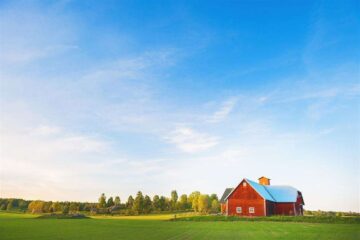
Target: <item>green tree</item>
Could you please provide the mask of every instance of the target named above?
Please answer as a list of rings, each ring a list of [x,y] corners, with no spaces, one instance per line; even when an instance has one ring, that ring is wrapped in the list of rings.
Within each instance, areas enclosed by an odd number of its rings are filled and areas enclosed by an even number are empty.
[[[69,205],[68,204],[64,204],[62,207],[62,214],[68,214],[69,212]]]
[[[153,209],[157,211],[161,210],[160,205],[160,197],[157,195],[156,194],[153,198],[153,203],[152,201]]]
[[[13,207],[14,203],[13,205],[14,202],[13,199],[10,199],[8,202],[6,209],[8,211],[12,209],[13,209],[14,205]]]
[[[180,197],[180,202],[179,200],[180,204],[180,209],[184,210],[188,208],[188,198],[186,194],[182,194]]]
[[[24,200],[20,200],[19,203],[19,209],[25,211],[28,207],[29,202]]]
[[[171,193],[171,207],[174,211],[175,210],[177,201],[178,199],[178,195],[176,190],[173,190]]]
[[[134,202],[134,200],[132,196],[130,195],[128,198],[128,200],[126,204],[126,208],[128,209],[132,209]]]
[[[166,209],[167,207],[166,204],[167,206],[166,202],[166,198],[163,196],[161,196],[159,200],[159,206],[161,211],[167,210]]]
[[[217,200],[218,202],[218,198],[217,194],[214,193],[210,195],[210,202],[214,201],[212,200]]]
[[[149,196],[147,194],[144,199],[144,213],[149,213],[151,210],[152,206],[152,202]]]
[[[209,195],[205,194],[201,194],[198,199],[198,211],[204,213],[205,213],[209,212],[210,206],[210,199]]]
[[[110,207],[114,206],[114,202],[113,197],[110,197],[107,202],[106,206],[109,207]]]
[[[218,213],[220,210],[220,205],[217,199],[213,199],[211,202],[211,212],[214,213]]]
[[[98,201],[98,207],[101,208],[105,208],[106,206],[106,197],[104,193],[102,193]]]
[[[61,206],[59,202],[53,202],[50,208],[52,212],[57,212],[61,211]]]
[[[44,202],[42,201],[33,201],[29,204],[28,208],[30,212],[35,213],[41,213],[43,212]]]
[[[116,206],[119,206],[121,203],[120,198],[121,197],[117,196],[116,195],[115,200],[114,202]]]
[[[198,206],[198,202],[200,201],[198,201],[200,194],[200,192],[198,191],[194,191],[196,192],[193,192],[190,194],[188,200],[190,204],[191,202],[191,206],[194,211],[197,212],[199,211]]]
[[[75,213],[79,211],[79,204],[75,202],[71,202],[69,206],[69,210],[70,212]]]
[[[139,214],[141,214],[143,212],[144,208],[144,197],[141,191],[138,191],[137,195],[134,201],[134,203],[132,209]]]
[[[49,202],[44,202],[43,208],[43,212],[48,213],[46,212],[50,212],[50,207],[51,209],[52,202],[51,201]]]

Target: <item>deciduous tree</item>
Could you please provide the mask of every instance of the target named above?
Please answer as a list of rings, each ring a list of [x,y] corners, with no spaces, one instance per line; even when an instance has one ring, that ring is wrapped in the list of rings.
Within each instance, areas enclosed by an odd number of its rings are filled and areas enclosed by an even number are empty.
[[[105,208],[106,206],[106,197],[104,193],[102,193],[98,201],[98,207],[101,208]]]
[[[121,203],[120,198],[121,197],[117,196],[116,195],[115,200],[114,202],[116,206],[119,206]]]

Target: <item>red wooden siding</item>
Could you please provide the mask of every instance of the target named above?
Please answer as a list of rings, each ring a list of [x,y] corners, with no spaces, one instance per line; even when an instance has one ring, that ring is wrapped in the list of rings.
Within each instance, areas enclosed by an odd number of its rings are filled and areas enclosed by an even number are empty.
[[[265,202],[263,198],[262,198],[247,182],[245,187],[243,184],[245,181],[243,180],[239,185],[232,193],[228,198],[228,215],[251,216],[264,216],[265,214],[265,210],[264,206]],[[237,213],[236,210],[237,206],[242,208],[242,213]],[[250,214],[249,209],[250,207],[254,207],[255,212]]]
[[[295,213],[295,203],[276,203],[275,206],[275,210],[274,214],[277,215],[294,215]]]

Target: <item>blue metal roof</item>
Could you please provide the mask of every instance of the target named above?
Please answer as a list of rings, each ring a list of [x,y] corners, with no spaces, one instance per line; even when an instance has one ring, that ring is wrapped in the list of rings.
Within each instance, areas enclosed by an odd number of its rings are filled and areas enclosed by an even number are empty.
[[[262,185],[258,183],[251,180],[245,178],[245,181],[253,187],[256,192],[260,194],[260,196],[264,198],[266,200],[274,202],[296,202],[298,194],[298,190],[290,186],[278,186]],[[227,197],[236,189],[233,189],[233,190],[225,199],[226,201]]]
[[[264,199],[275,202],[275,200],[269,193],[266,189],[264,185],[259,184],[255,182],[245,178],[246,181],[253,187],[255,191],[259,193]]]
[[[298,194],[298,190],[290,186],[264,186],[266,189],[271,195],[275,200],[277,202],[296,202]]]

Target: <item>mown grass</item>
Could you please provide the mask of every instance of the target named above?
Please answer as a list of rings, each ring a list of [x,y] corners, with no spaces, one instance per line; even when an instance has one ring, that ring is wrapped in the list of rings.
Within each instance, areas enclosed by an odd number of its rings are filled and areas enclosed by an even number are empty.
[[[182,221],[194,221],[199,222],[230,221],[228,222],[237,221],[249,221],[253,222],[257,221],[278,222],[293,222],[316,223],[328,223],[351,224],[360,224],[360,217],[350,217],[328,216],[282,216],[260,217],[245,217],[231,216],[213,215],[211,216],[207,215],[202,216],[187,216],[183,217],[179,216],[178,218],[171,220]]]
[[[219,239],[223,240],[230,239],[247,239],[251,240],[256,239],[302,239],[330,240],[345,239],[349,240],[360,238],[359,224],[330,224],[308,223],[276,222],[268,222],[260,221],[256,222],[242,221],[174,221],[164,220],[165,216],[157,215],[152,218],[158,217],[158,219],[144,219],[144,216],[135,216],[130,219],[116,217],[80,219],[40,219],[27,214],[23,214],[23,218],[18,214],[6,214],[0,213],[0,240],[12,240],[16,239],[29,240],[61,239],[98,240],[107,239],[105,240],[121,239],[125,240],[140,239],[174,239]]]

